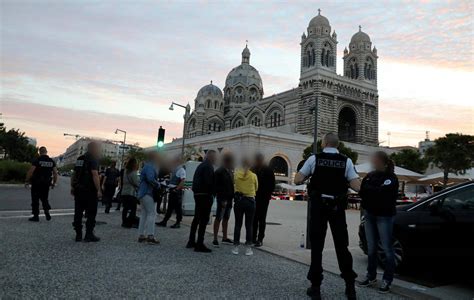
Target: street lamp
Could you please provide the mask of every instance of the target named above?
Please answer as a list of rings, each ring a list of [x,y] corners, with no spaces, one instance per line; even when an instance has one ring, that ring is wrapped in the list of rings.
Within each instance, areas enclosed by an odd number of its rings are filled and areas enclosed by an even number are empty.
[[[185,138],[186,120],[187,116],[189,115],[190,109],[190,105],[188,104],[185,106],[180,104],[173,101],[172,100],[171,106],[170,104],[169,110],[173,111],[175,105],[184,109],[185,109],[185,113],[183,117],[184,119],[183,128],[182,143],[181,152],[181,156],[184,157]]]
[[[120,165],[120,169],[121,171],[124,159],[125,146],[126,140],[126,136],[127,132],[124,130],[118,129],[118,127],[115,131],[115,134],[118,134],[118,132],[122,132],[124,134],[124,138],[122,148],[122,155]]]

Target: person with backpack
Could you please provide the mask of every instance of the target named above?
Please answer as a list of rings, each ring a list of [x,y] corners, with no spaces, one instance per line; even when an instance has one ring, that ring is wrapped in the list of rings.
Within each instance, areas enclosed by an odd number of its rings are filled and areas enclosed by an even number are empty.
[[[127,162],[124,169],[122,182],[121,189],[121,202],[123,203],[122,220],[122,227],[129,228],[133,227],[135,225],[137,205],[138,204],[137,195],[138,190],[140,182],[140,179],[138,175],[138,161],[134,158],[130,158]]]
[[[32,212],[33,216],[27,220],[37,222],[39,221],[39,201],[41,201],[46,220],[52,220],[49,211],[51,208],[48,199],[50,186],[52,189],[56,184],[58,178],[56,164],[47,154],[47,150],[44,146],[39,148],[39,157],[33,160],[32,165],[27,173],[26,180],[26,184],[31,184]]]

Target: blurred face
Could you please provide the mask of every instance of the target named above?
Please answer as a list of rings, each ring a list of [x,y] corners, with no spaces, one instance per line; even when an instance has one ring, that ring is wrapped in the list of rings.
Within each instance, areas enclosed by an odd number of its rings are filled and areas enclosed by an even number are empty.
[[[207,159],[212,163],[210,164],[215,164],[216,160],[216,154],[212,152],[207,154]]]
[[[385,170],[385,165],[383,161],[376,155],[372,155],[371,160],[371,165],[374,170],[378,170],[381,171]]]
[[[248,159],[244,158],[243,160],[242,158],[242,169],[245,171],[249,170],[250,166],[250,161]]]
[[[99,159],[101,155],[101,149],[99,145],[97,144],[96,144],[91,147],[90,152],[93,157],[97,159]]]

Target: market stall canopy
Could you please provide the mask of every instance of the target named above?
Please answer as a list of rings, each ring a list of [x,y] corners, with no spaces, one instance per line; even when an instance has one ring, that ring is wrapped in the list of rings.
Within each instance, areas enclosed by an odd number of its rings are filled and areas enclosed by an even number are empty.
[[[411,171],[410,170],[395,166],[395,173],[400,181],[411,181],[416,180],[420,178],[424,176],[422,174]],[[366,174],[372,171],[373,170],[370,163],[364,163],[355,166],[356,171],[359,175]]]
[[[296,185],[292,185],[284,183],[279,183],[276,185],[284,189],[293,190],[306,190],[306,184]]]
[[[453,173],[449,173],[448,176],[448,184],[459,183],[467,181],[472,180],[474,179],[474,168],[472,168],[468,170],[463,174],[459,174],[457,175]],[[442,184],[444,179],[444,175],[443,172],[438,172],[418,179],[419,184]]]

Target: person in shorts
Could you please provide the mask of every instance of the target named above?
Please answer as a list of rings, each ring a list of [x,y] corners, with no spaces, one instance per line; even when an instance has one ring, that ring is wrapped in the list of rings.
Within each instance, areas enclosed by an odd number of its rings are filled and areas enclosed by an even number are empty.
[[[215,247],[219,247],[218,236],[219,228],[222,221],[222,230],[223,236],[222,243],[227,244],[233,244],[233,240],[229,239],[227,233],[228,223],[231,213],[234,194],[233,166],[234,162],[233,157],[230,153],[225,153],[222,158],[222,166],[215,171],[216,185],[216,194],[217,204],[216,217],[214,223],[214,239],[213,244]]]

